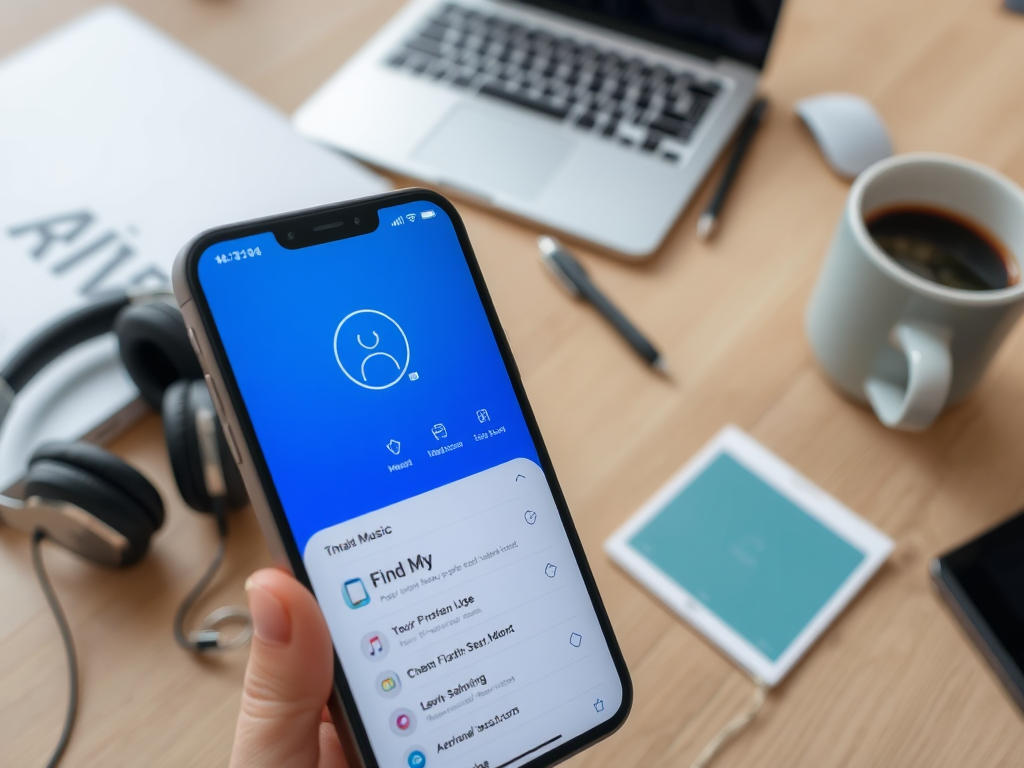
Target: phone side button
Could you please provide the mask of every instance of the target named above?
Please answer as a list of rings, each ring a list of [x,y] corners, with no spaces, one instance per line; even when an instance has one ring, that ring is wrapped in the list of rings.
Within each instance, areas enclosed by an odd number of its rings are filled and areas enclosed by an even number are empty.
[[[204,378],[211,395],[214,400],[214,404],[218,415],[222,421],[225,421],[225,412],[223,406],[223,404],[216,386],[210,374],[205,374]]]
[[[205,373],[206,367],[204,358],[196,337],[193,328],[189,327],[187,329],[187,334],[192,347],[196,355],[201,367]]]
[[[242,459],[239,451],[232,431],[230,425],[223,423],[223,429],[226,441],[233,458],[238,465],[242,465]]]

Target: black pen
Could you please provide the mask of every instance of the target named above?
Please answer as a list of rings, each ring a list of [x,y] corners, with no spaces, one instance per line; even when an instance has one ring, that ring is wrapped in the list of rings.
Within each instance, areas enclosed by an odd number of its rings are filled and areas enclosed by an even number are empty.
[[[662,374],[668,375],[668,370],[663,358],[655,348],[640,332],[609,300],[592,282],[583,267],[563,246],[550,236],[543,236],[538,239],[542,260],[570,293],[591,303],[645,361]]]
[[[707,239],[714,232],[719,215],[737,172],[745,156],[753,138],[762,122],[768,103],[766,98],[762,97],[756,100],[741,128],[725,170],[717,188],[710,202],[698,220],[697,231],[699,239]]]

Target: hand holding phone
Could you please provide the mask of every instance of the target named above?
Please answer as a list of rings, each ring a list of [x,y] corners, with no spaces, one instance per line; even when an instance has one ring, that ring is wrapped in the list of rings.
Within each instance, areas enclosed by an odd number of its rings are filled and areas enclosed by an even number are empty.
[[[175,289],[231,445],[275,559],[311,587],[328,623],[335,651],[335,692],[330,706],[340,733],[365,766],[539,766],[553,764],[614,731],[625,719],[631,702],[630,680],[460,217],[446,199],[427,191],[411,190],[206,232],[183,250],[175,267]]]

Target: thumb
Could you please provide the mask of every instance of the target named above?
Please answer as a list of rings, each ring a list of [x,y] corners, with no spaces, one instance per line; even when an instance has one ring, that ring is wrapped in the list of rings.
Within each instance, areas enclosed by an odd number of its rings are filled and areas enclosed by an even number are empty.
[[[274,568],[255,572],[246,583],[254,630],[231,762],[232,768],[314,768],[318,765],[321,715],[331,689],[333,665],[331,640],[322,614],[312,594],[291,576]]]

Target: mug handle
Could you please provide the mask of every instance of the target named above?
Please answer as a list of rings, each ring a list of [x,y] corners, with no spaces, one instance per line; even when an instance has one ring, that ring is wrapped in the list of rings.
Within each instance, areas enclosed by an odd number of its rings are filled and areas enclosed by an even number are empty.
[[[905,321],[895,326],[890,335],[893,345],[906,355],[908,370],[907,383],[905,387],[878,377],[869,377],[864,384],[865,393],[881,423],[891,428],[912,431],[922,431],[928,428],[940,413],[948,397],[952,376],[952,361],[949,346],[949,331],[941,327],[913,321]]]

